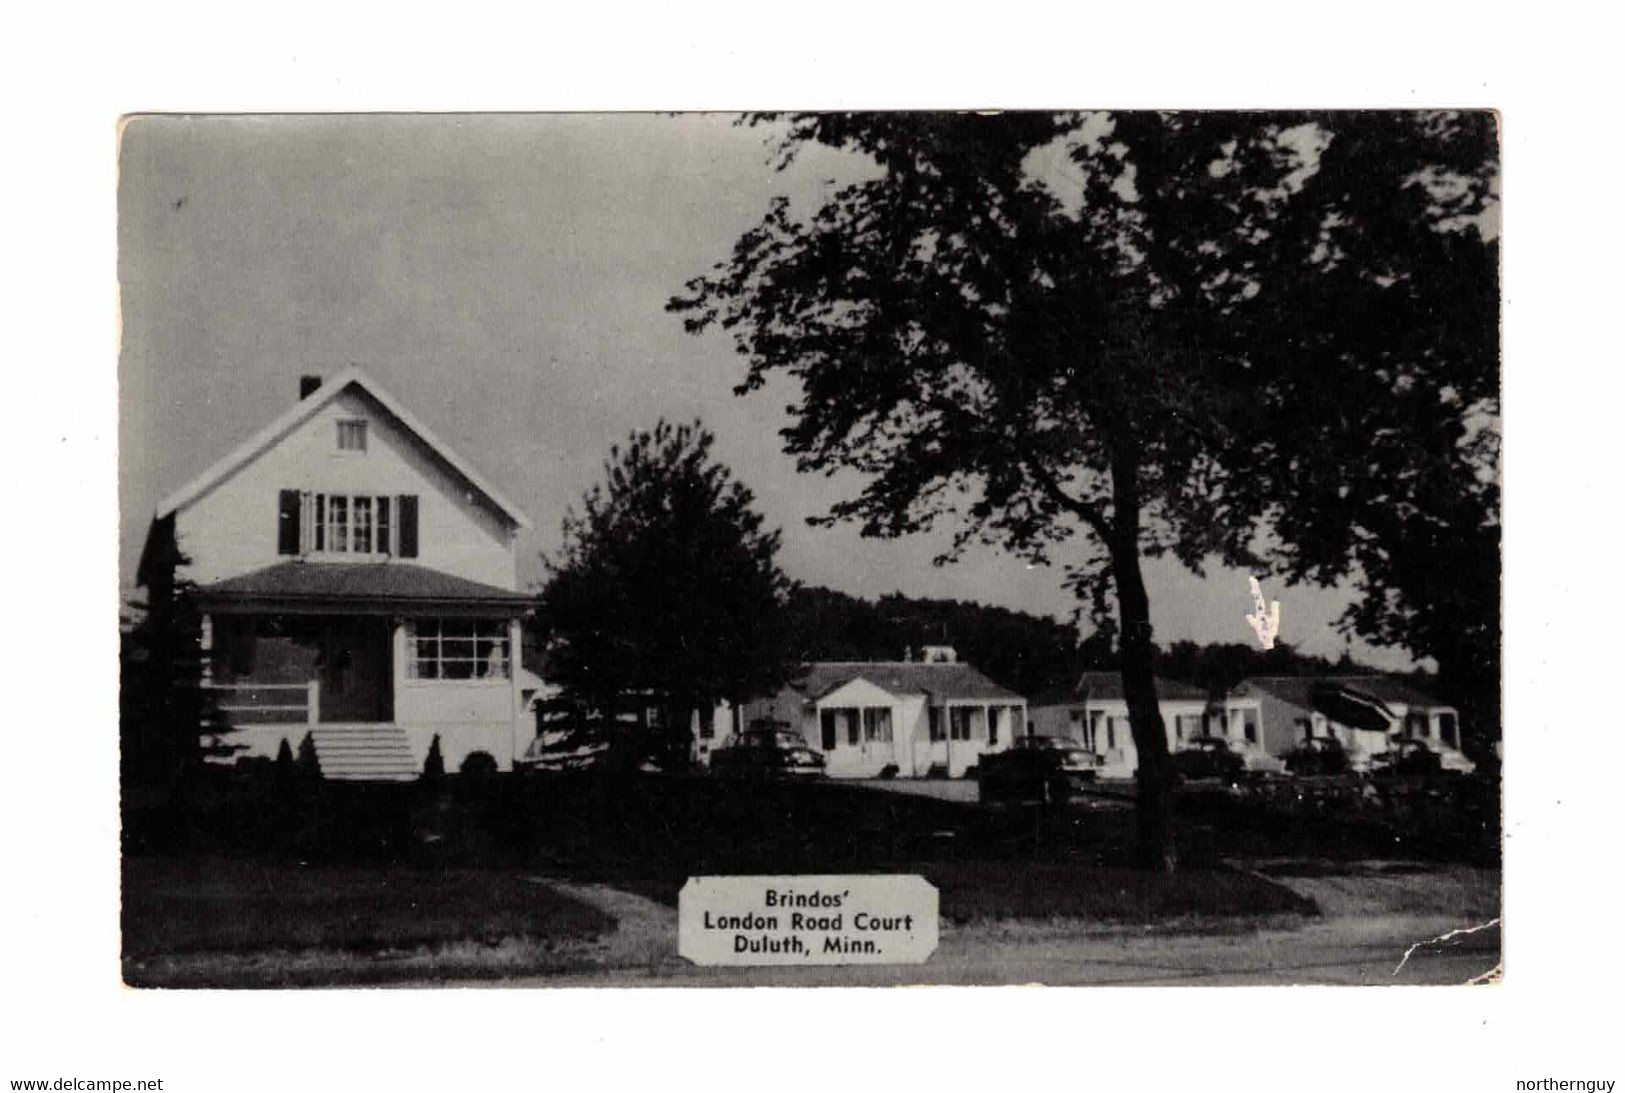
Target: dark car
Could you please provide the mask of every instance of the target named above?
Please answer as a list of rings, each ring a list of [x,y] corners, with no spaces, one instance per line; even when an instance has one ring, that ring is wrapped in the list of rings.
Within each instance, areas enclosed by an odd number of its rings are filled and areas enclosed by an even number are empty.
[[[1189,741],[1171,757],[1175,773],[1183,780],[1217,779],[1236,780],[1244,773],[1245,761],[1241,756],[1231,751],[1227,741],[1218,737],[1197,737]]]
[[[712,750],[710,762],[711,770],[720,776],[763,779],[819,777],[825,770],[825,757],[807,745],[804,738],[785,722],[757,720],[725,746]]]
[[[1395,743],[1391,750],[1371,756],[1370,771],[1371,775],[1402,776],[1423,776],[1440,774],[1442,768],[1442,758],[1419,740],[1403,740]]]
[[[980,801],[1019,800],[1064,800],[1086,785],[1095,781],[1104,760],[1099,755],[1069,740],[1045,736],[1031,736],[1016,738],[1008,749],[981,756],[977,769],[978,793]]]
[[[1350,770],[1349,756],[1339,741],[1329,737],[1317,737],[1306,740],[1285,756],[1284,762],[1287,770],[1294,775],[1309,776],[1340,775]]]

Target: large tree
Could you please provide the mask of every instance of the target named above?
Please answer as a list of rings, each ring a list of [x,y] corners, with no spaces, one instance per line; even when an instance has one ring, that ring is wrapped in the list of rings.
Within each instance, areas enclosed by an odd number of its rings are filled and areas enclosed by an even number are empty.
[[[709,717],[718,700],[737,701],[763,693],[783,681],[787,657],[781,618],[790,585],[776,564],[781,533],[765,528],[750,491],[710,456],[714,438],[698,424],[674,426],[662,420],[651,430],[635,432],[626,445],[613,447],[605,469],[606,482],[592,488],[564,520],[562,551],[549,564],[539,617],[565,697],[600,710],[614,709],[631,695],[663,707],[671,733],[666,742],[675,754],[686,755],[693,712]]]
[[[1440,689],[1466,712],[1470,746],[1483,747],[1498,733],[1500,645],[1499,349],[1498,136],[1492,114],[1363,112],[1302,118],[1330,139],[1317,155],[1316,171],[1302,181],[1301,199],[1276,209],[1260,264],[1300,276],[1273,276],[1230,335],[1249,347],[1260,371],[1258,408],[1281,428],[1259,430],[1230,460],[1236,481],[1275,508],[1275,559],[1291,578],[1329,582],[1350,574],[1358,594],[1345,620],[1361,637],[1438,661]]]
[[[242,749],[231,741],[232,731],[205,684],[206,653],[203,647],[203,618],[196,584],[186,573],[191,561],[178,549],[172,517],[153,523],[138,570],[138,583],[146,589],[145,599],[128,602],[128,614],[121,618],[120,751],[121,779],[126,788],[141,787],[166,790],[177,805],[207,760],[229,758]]]
[[[1197,571],[1210,559],[1253,566],[1277,502],[1237,477],[1263,464],[1244,452],[1284,424],[1260,388],[1285,381],[1249,336],[1285,308],[1282,283],[1316,275],[1310,261],[1333,208],[1310,209],[1305,183],[1336,136],[1335,120],[1250,114],[1146,115],[863,115],[801,115],[784,120],[783,163],[808,142],[841,149],[869,162],[873,176],[840,188],[810,212],[779,198],[711,274],[695,278],[671,304],[695,333],[714,325],[732,333],[749,363],[741,392],[759,389],[776,370],[799,379],[802,396],[784,440],[804,471],[857,468],[867,484],[824,518],[856,520],[867,535],[898,535],[923,530],[951,511],[960,521],[955,550],[981,537],[1041,562],[1067,543],[1072,584],[1098,615],[1115,601],[1121,669],[1139,761],[1139,846],[1148,866],[1173,868],[1172,773],[1152,675],[1154,650],[1143,558],[1171,553]],[[1338,367],[1368,369],[1372,362],[1351,353]],[[1426,143],[1428,127],[1414,123],[1404,139]],[[1335,345],[1348,324],[1315,331]]]

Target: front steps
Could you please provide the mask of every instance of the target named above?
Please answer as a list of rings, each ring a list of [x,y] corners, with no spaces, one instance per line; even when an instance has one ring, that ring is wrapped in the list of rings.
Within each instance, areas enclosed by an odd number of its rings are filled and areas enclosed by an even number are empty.
[[[354,781],[412,781],[422,774],[414,758],[406,732],[399,726],[387,723],[354,723],[350,724],[320,724],[311,727],[310,734],[322,776],[328,779]]]

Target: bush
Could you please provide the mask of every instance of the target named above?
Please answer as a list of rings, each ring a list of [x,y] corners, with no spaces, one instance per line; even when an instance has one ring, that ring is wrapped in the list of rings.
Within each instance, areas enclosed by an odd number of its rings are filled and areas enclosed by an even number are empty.
[[[276,794],[280,797],[292,796],[296,782],[296,769],[294,757],[287,739],[281,741],[273,766],[273,783]]]
[[[498,770],[498,764],[491,754],[482,750],[477,750],[467,754],[460,767],[460,773],[466,776],[478,778],[488,777],[496,774]],[[435,743],[438,744],[438,736]]]
[[[316,752],[312,734],[307,732],[300,743],[295,762],[295,766],[301,780],[312,781],[319,781],[321,777],[320,763]]]
[[[878,773],[878,777],[883,780],[895,779],[900,774],[900,767],[896,764],[885,764]]]
[[[432,739],[430,748],[427,755],[422,777],[425,782],[438,782],[444,779],[446,772],[440,738],[437,733]]]

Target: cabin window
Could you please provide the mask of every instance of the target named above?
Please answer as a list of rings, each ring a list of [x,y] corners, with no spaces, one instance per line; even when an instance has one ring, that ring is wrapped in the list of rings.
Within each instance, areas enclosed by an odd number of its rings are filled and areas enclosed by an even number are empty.
[[[1256,710],[1247,709],[1242,712],[1242,720],[1244,737],[1247,743],[1257,743],[1259,738],[1259,716]]]
[[[831,742],[825,750],[830,750],[838,740],[831,731],[838,732],[840,726],[845,725],[845,744],[856,747],[862,743],[863,719],[859,708],[851,707],[831,707],[821,711],[820,715],[823,738]]]
[[[950,740],[968,741],[973,739],[976,715],[979,711],[973,707],[949,707],[950,735]]]
[[[367,448],[367,424],[365,420],[340,420],[337,425],[338,450],[362,452]]]
[[[929,741],[934,742],[940,742],[946,739],[946,733],[944,725],[943,707],[928,707],[928,719]]]
[[[1115,719],[1109,716],[1105,719],[1107,742],[1108,749],[1115,749],[1117,745],[1115,731]]]
[[[862,710],[864,736],[865,742],[876,742],[889,743],[893,740],[891,709],[887,707],[869,707]]]
[[[1439,718],[1440,738],[1443,743],[1451,747],[1460,747],[1457,730],[1456,717],[1453,713],[1440,713]]]
[[[498,620],[437,619],[419,619],[407,623],[407,677],[413,679],[432,680],[510,679],[511,649],[507,622]]]
[[[1301,737],[1305,742],[1313,738],[1313,729],[1311,720],[1307,718],[1297,718],[1294,723]]]

